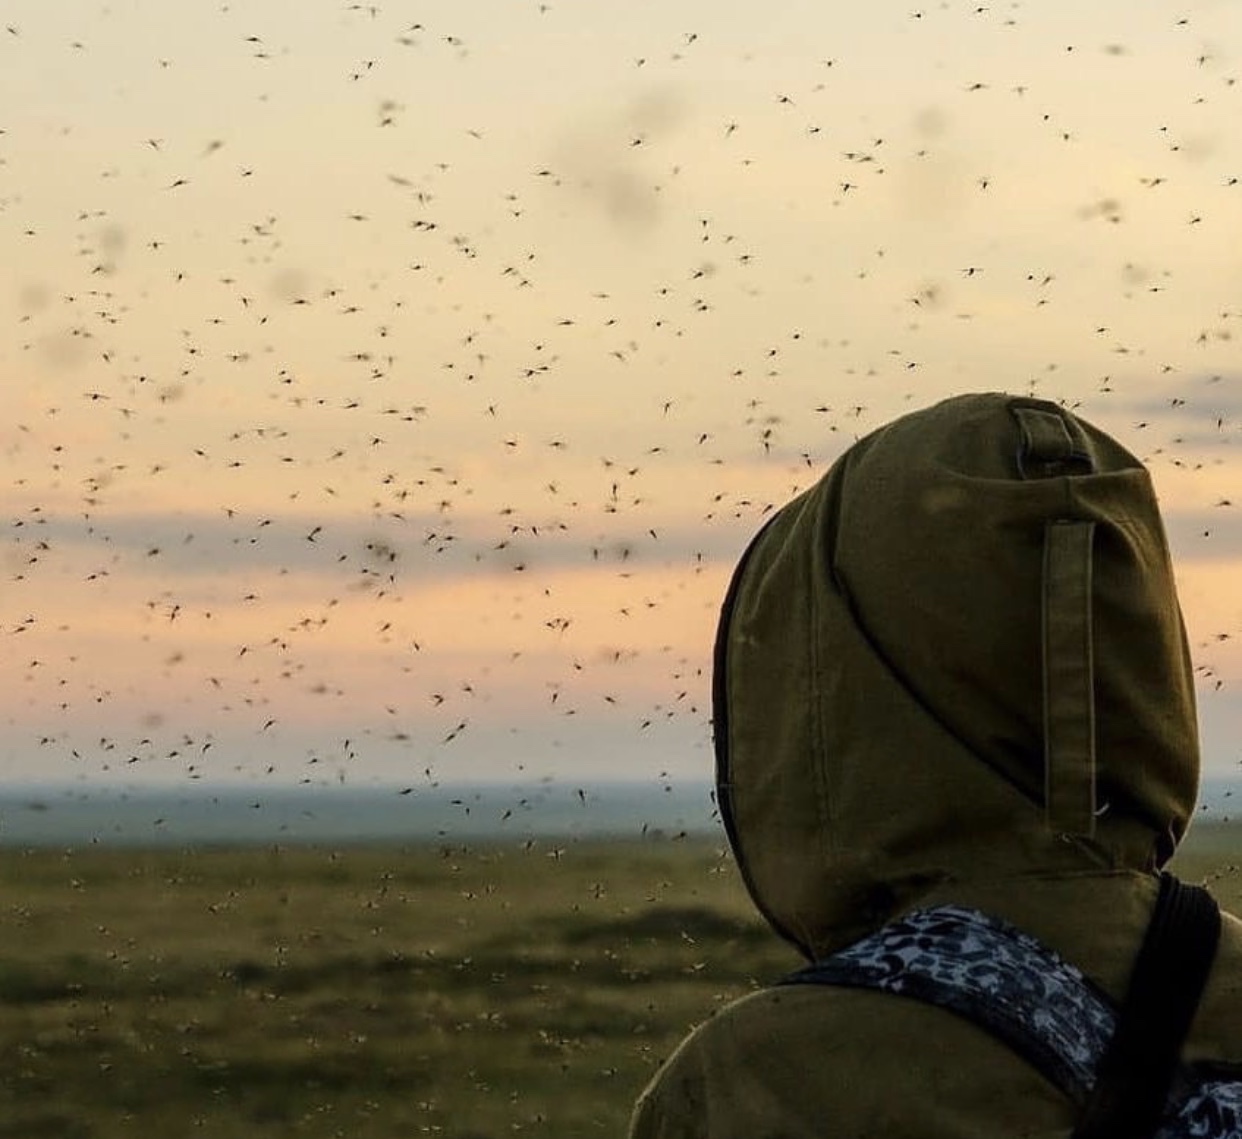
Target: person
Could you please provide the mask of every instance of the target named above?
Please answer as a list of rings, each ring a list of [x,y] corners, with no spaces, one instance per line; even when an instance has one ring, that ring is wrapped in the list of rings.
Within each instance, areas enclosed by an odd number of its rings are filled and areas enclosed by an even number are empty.
[[[1083,1116],[1146,1098],[1166,1118],[1177,1094],[1211,1123],[1195,1134],[1242,1136],[1242,925],[1200,893],[1199,925],[1154,918],[1176,880],[1161,874],[1193,816],[1199,761],[1192,667],[1157,502],[1145,466],[1107,434],[1054,403],[996,393],[954,397],[896,420],[851,446],[818,483],[775,513],[748,547],[732,579],[720,617],[713,676],[718,805],[742,879],[761,915],[814,966],[725,1007],[685,1038],[636,1102],[630,1139],[968,1139],[1127,1134]],[[959,1007],[913,976],[919,959],[1003,988],[1004,952],[1023,945],[1010,977],[1027,1003],[1009,1001],[1009,1036],[975,994]],[[1216,1078],[1213,1102],[1187,1100],[1190,1075]],[[867,953],[889,976],[888,990],[858,977]],[[1181,957],[1154,946],[1172,928]],[[1082,1007],[1093,1002],[1101,1021],[1087,1025]],[[1076,1085],[1057,1071],[1084,1064]]]

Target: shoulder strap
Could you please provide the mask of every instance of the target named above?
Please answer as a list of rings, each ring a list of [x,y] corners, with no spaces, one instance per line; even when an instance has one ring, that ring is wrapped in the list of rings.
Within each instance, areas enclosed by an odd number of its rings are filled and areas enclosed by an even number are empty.
[[[1156,1134],[1180,1068],[1180,1054],[1214,958],[1220,927],[1219,908],[1205,889],[1187,886],[1166,873],[1120,1012],[1078,969],[1030,935],[978,911],[952,905],[911,912],[843,950],[784,978],[783,984],[823,984],[876,989],[912,997],[962,1015],[1002,1040],[1062,1090],[1083,1111],[1073,1139],[1145,1139]],[[1175,1117],[1181,1124],[1205,1113],[1215,1119],[1210,1129],[1192,1129],[1188,1134],[1242,1137],[1242,1123],[1235,1127],[1242,1106],[1242,1082],[1204,1083],[1180,1104]],[[1175,1123],[1170,1135],[1183,1133]]]
[[[1183,1139],[1187,1137],[1204,1137],[1208,1139],[1242,1139],[1242,1079],[1234,1078],[1206,1079],[1194,1089],[1181,1102],[1174,1115],[1169,1118],[1157,1133],[1158,1139]]]
[[[972,909],[950,904],[909,913],[843,950],[784,978],[783,984],[820,984],[877,989],[918,999],[956,1013],[994,1035],[1035,1067],[1080,1108],[1086,1104],[1094,1081],[1094,1073],[1114,1031],[1117,1017],[1111,1002],[1079,970],[1031,936],[1006,923]]]
[[[1220,936],[1220,914],[1216,903],[1204,888],[1184,885],[1170,874],[1163,874],[1155,910],[1136,961],[1115,1032],[1101,1060],[1094,1087],[1072,1139],[1135,1139],[1155,1135],[1177,1072],[1180,1054],[1207,980]]]

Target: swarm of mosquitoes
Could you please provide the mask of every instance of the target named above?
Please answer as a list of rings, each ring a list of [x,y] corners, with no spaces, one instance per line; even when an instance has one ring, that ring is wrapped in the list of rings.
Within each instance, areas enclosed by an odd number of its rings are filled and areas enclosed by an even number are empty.
[[[773,74],[766,47],[747,52],[709,26],[592,31],[568,4],[521,3],[496,31],[448,5],[312,4],[305,18],[331,46],[312,51],[303,29],[257,26],[248,5],[203,6],[204,43],[151,31],[122,45],[106,13],[78,32],[27,12],[0,32],[0,74],[38,59],[60,94],[0,122],[0,234],[15,266],[0,373],[6,388],[5,700],[9,759],[22,771],[91,784],[243,780],[258,786],[379,783],[407,799],[485,772],[518,785],[551,775],[585,810],[593,780],[638,779],[659,790],[710,764],[709,654],[716,607],[737,554],[768,513],[813,482],[847,444],[896,413],[966,387],[1003,387],[1063,399],[1118,432],[1180,496],[1170,528],[1179,555],[1211,565],[1242,557],[1237,518],[1242,381],[1228,366],[1241,308],[1222,291],[1157,335],[1163,305],[1183,305],[1197,283],[1151,257],[1151,220],[1165,227],[1170,264],[1234,239],[1242,212],[1242,157],[1214,137],[1236,119],[1238,56],[1186,16],[1170,14],[1161,33],[1178,66],[1152,81],[1170,101],[1135,113],[1128,154],[1083,187],[1060,250],[1029,239],[1012,210],[1042,192],[969,131],[990,116],[1064,168],[1098,162],[1111,143],[1059,96],[1057,75],[1149,66],[1128,42],[1064,42],[1035,66],[1019,51],[945,73],[923,102],[863,114],[854,109],[877,63],[810,39]],[[894,17],[893,40],[934,55],[956,32],[1018,46],[1036,19],[1029,6],[940,3]],[[1192,630],[1204,703],[1234,701],[1242,610]],[[995,239],[930,242],[926,271],[893,270],[914,227],[937,230],[943,198],[962,216],[997,211]],[[515,123],[495,75],[512,67],[514,89],[542,80],[520,64],[524,51],[564,68],[565,98],[540,103],[547,121]],[[991,360],[1011,321],[1046,330],[1047,343],[1025,344],[1005,377],[969,366],[969,351]],[[1075,278],[1109,263],[1113,288],[1092,310]],[[1089,375],[1048,354],[1073,337],[1097,366]],[[498,828],[530,814],[518,789],[494,809]],[[556,37],[595,34],[584,65]],[[102,75],[107,87],[100,111],[76,89]],[[880,225],[908,198],[906,230]],[[49,176],[59,156],[86,179]],[[887,344],[855,328],[883,326]]]

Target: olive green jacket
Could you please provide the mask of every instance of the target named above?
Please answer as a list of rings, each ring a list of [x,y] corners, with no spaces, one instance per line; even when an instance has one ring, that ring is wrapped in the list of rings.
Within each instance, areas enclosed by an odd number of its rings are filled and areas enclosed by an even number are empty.
[[[960,396],[898,420],[854,445],[818,484],[775,514],[744,555],[726,598],[716,647],[714,715],[718,800],[738,865],[757,908],[808,960],[829,955],[911,909],[947,902],[974,907],[1036,935],[1120,1002],[1156,896],[1157,876],[1187,828],[1197,795],[1198,751],[1192,673],[1166,543],[1149,477],[1139,461],[1103,432],[1048,402],[997,395]],[[894,994],[819,986],[790,986],[760,991],[724,1009],[685,1039],[637,1102],[631,1139],[950,1139],[1069,1135],[1076,1109],[1049,1081],[985,1030],[950,1012]],[[1226,915],[1218,953],[1183,1059],[1242,1064],[1242,923]]]

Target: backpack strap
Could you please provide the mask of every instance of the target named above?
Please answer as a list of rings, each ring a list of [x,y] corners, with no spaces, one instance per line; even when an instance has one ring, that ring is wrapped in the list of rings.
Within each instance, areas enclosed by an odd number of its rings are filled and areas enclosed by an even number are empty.
[[[1041,1072],[1081,1109],[1088,1101],[1097,1067],[1116,1028],[1116,1013],[1108,997],[1071,964],[1023,931],[981,912],[952,904],[909,913],[839,952],[785,977],[781,984],[821,984],[874,989],[912,997],[956,1013],[992,1033]]]
[[[1097,1070],[1095,1084],[1072,1139],[1132,1139],[1155,1135],[1165,1110],[1178,1069],[1180,1054],[1208,977],[1219,940],[1221,923],[1218,905],[1204,888],[1184,885],[1170,874],[1163,874],[1156,906],[1135,964],[1115,1032]]]
[[[1235,1078],[1206,1079],[1196,1087],[1182,1100],[1175,1113],[1171,1114],[1157,1133],[1157,1139],[1184,1139],[1188,1137],[1204,1137],[1208,1139],[1242,1139],[1242,1079]]]
[[[821,984],[875,989],[912,997],[959,1014],[995,1035],[1049,1079],[1083,1112],[1072,1139],[1141,1139],[1189,1134],[1242,1139],[1242,1081],[1201,1082],[1170,1104],[1174,1081],[1182,1072],[1179,1056],[1212,965],[1220,930],[1219,908],[1206,890],[1185,885],[1165,873],[1121,1011],[1078,969],[1029,934],[979,911],[949,904],[911,912],[841,951],[785,977],[780,984]]]

